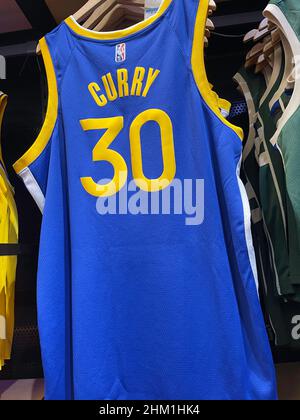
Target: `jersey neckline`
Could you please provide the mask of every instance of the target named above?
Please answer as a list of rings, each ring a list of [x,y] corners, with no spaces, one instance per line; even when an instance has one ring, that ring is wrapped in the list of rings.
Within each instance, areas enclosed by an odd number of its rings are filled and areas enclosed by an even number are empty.
[[[83,36],[87,38],[99,40],[112,40],[124,38],[142,31],[156,22],[170,7],[174,0],[164,0],[160,6],[158,11],[152,16],[138,23],[127,28],[115,31],[99,32],[85,28],[77,22],[73,16],[69,16],[65,21],[68,27],[77,34]]]

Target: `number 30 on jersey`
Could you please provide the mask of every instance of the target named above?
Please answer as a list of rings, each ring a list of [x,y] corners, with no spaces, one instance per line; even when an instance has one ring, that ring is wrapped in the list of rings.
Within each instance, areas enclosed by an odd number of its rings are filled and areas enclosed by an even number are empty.
[[[149,192],[156,192],[162,190],[171,184],[176,174],[176,164],[172,121],[166,112],[158,109],[150,109],[141,113],[135,118],[130,127],[129,139],[130,139],[131,160],[132,172],[136,185],[142,190]],[[92,178],[87,176],[81,178],[81,182],[85,190],[91,195],[97,197],[106,197],[114,195],[120,191],[126,183],[128,176],[128,166],[122,155],[115,151],[109,148],[114,141],[124,128],[124,117],[119,117],[88,119],[79,121],[84,131],[97,130],[106,130],[94,148],[92,156],[93,161],[105,161],[110,163],[114,169],[114,177],[109,183],[101,185],[96,183]],[[162,148],[163,166],[163,171],[160,177],[156,179],[150,179],[144,176],[142,155],[141,136],[141,130],[144,125],[151,121],[156,122],[160,128]]]

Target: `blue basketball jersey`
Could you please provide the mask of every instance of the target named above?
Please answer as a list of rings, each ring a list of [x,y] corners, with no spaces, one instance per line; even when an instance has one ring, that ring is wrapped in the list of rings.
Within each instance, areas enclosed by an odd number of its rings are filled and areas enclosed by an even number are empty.
[[[208,0],[164,0],[158,12],[152,17],[127,29],[103,33],[87,30],[70,17],[39,42],[47,73],[49,90],[48,109],[44,125],[34,145],[14,166],[43,212],[38,275],[38,313],[47,399],[163,399],[275,399],[276,395],[273,365],[257,292],[255,263],[250,230],[250,212],[246,194],[239,176],[242,147],[242,130],[233,126],[222,116],[205,74],[203,49]]]

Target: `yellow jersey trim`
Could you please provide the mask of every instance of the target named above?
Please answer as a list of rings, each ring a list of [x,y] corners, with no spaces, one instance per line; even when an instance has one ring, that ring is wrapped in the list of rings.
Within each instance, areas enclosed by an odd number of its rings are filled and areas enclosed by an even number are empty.
[[[205,26],[208,12],[209,0],[200,0],[195,25],[192,53],[192,68],[196,83],[201,94],[204,100],[209,107],[222,122],[233,130],[243,142],[244,136],[242,128],[236,126],[227,121],[225,117],[221,113],[210,84],[208,81],[205,67],[204,52],[204,46]]]
[[[162,4],[156,14],[128,28],[123,29],[115,31],[99,32],[88,29],[82,26],[71,16],[65,19],[65,23],[76,33],[80,35],[91,39],[104,40],[110,40],[117,39],[129,36],[143,30],[152,24],[165,13],[171,4],[174,0],[163,0]]]
[[[34,143],[30,148],[13,166],[14,170],[18,174],[38,158],[48,144],[54,129],[57,118],[58,108],[58,98],[57,85],[54,67],[47,43],[45,38],[42,38],[39,42],[45,66],[48,84],[48,100],[45,120],[39,135]]]
[[[1,141],[1,130],[4,114],[6,107],[8,98],[7,95],[4,94],[0,96],[0,162],[4,168],[4,163],[2,154]]]

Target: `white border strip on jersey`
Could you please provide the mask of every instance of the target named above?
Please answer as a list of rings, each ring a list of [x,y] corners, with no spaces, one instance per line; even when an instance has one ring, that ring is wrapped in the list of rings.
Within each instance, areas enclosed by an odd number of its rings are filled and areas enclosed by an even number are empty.
[[[244,225],[246,241],[248,252],[251,267],[256,286],[258,296],[259,298],[259,288],[258,275],[254,248],[251,230],[251,211],[249,202],[245,187],[240,177],[240,173],[242,160],[242,155],[237,166],[236,173],[242,201],[244,214]]]
[[[22,179],[25,185],[35,201],[41,212],[42,213],[43,213],[45,202],[45,198],[43,193],[39,185],[31,171],[28,167],[20,171],[19,175]]]
[[[294,57],[300,56],[300,43],[298,38],[296,34],[284,14],[278,6],[271,4],[266,7],[263,15],[271,21],[277,24],[281,29],[288,41],[292,50]],[[300,78],[296,78],[295,83],[295,87],[293,95],[282,117],[279,121],[277,130],[276,132],[270,141],[273,145],[277,143],[278,138],[282,130],[288,121],[297,110],[299,106],[300,79]]]

